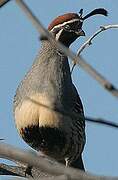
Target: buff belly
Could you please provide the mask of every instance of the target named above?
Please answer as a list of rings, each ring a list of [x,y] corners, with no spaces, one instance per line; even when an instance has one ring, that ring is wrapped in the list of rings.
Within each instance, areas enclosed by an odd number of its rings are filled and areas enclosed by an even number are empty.
[[[57,159],[63,159],[65,155],[66,146],[67,142],[66,136],[66,132],[61,129],[63,122],[63,115],[55,111],[50,108],[52,104],[50,102],[46,96],[41,95],[41,97],[38,93],[38,95],[36,95],[26,99],[22,104],[15,109],[15,118],[16,126],[20,135],[21,135],[25,142],[27,143],[33,148],[38,151],[40,150],[41,151],[45,154]]]

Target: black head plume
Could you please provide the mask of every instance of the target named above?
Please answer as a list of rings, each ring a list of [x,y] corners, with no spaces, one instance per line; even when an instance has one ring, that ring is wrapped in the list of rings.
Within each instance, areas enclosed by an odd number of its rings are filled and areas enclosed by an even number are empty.
[[[97,8],[99,9],[96,9],[92,11],[84,17],[81,19],[84,20],[94,15],[100,14],[101,15],[107,16],[108,14],[107,10],[106,10],[102,8]]]
[[[80,9],[79,14],[80,18],[82,18],[83,13],[83,9]]]

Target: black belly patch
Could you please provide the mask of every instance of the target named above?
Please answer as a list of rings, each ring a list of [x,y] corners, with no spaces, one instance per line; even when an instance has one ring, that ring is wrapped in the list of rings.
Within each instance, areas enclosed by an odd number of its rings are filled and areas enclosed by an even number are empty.
[[[66,144],[66,138],[64,132],[63,132],[57,128],[44,127],[34,126],[30,126],[28,127],[22,128],[20,132],[24,140],[32,147],[37,150],[39,150],[45,153],[45,154],[55,156],[54,154],[61,153],[64,148]]]

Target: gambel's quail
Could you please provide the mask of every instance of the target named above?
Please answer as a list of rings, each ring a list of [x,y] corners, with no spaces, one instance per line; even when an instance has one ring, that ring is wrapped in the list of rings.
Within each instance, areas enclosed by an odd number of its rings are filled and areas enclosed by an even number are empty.
[[[84,170],[84,167],[82,159],[82,154],[85,143],[85,121],[82,103],[75,87],[72,81],[71,76],[68,60],[67,56],[61,51],[57,48],[55,43],[50,43],[46,37],[41,37],[41,49],[37,57],[32,66],[18,87],[14,99],[14,113],[16,126],[19,133],[26,143],[27,143],[33,148],[38,151],[40,151],[49,156],[62,163],[66,162],[66,166],[70,166]],[[79,15],[75,13],[69,13],[62,15],[58,17],[52,21],[48,28],[49,32],[59,41],[67,47],[69,47],[78,37],[86,35],[82,29],[82,25],[84,20],[91,16],[98,14],[107,15],[107,10],[100,8],[94,10],[84,17],[82,17],[82,9]]]

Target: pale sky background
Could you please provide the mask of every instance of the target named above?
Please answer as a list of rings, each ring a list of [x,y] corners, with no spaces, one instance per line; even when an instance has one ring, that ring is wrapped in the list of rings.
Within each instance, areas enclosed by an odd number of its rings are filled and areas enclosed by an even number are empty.
[[[24,15],[22,11],[17,6],[14,1],[13,1],[0,10],[0,80],[1,84],[0,93],[0,138],[4,138],[6,142],[21,148],[30,149],[26,144],[19,136],[15,128],[12,112],[12,103],[16,88],[23,77],[31,65],[37,53],[40,46],[40,43],[38,39],[39,35],[28,19]],[[78,13],[82,7],[84,10],[84,14],[86,14],[95,8],[103,7],[107,9],[109,13],[109,17],[98,16],[92,17],[85,21],[83,28],[86,33],[86,37],[83,37],[75,42],[71,48],[76,52],[77,50],[84,41],[102,25],[113,24],[118,24],[118,0],[58,0],[60,1],[52,0],[45,0],[41,1],[35,0],[28,0],[26,1],[35,14],[47,28],[51,20],[57,16],[67,12],[74,12]],[[95,124],[87,123],[86,128],[87,141],[84,152],[84,161],[86,170],[95,174],[118,176],[118,130]],[[96,81],[80,68],[76,67],[73,74],[73,80],[81,96],[85,111],[85,116],[100,117],[111,121],[118,122],[118,99],[115,98],[101,87]],[[118,39],[118,29],[114,29],[103,33],[93,41],[93,45],[85,50],[82,54],[86,61],[92,65],[108,79],[118,87],[118,73],[117,69],[118,65],[118,60],[117,55],[118,51],[118,47],[117,43]]]

